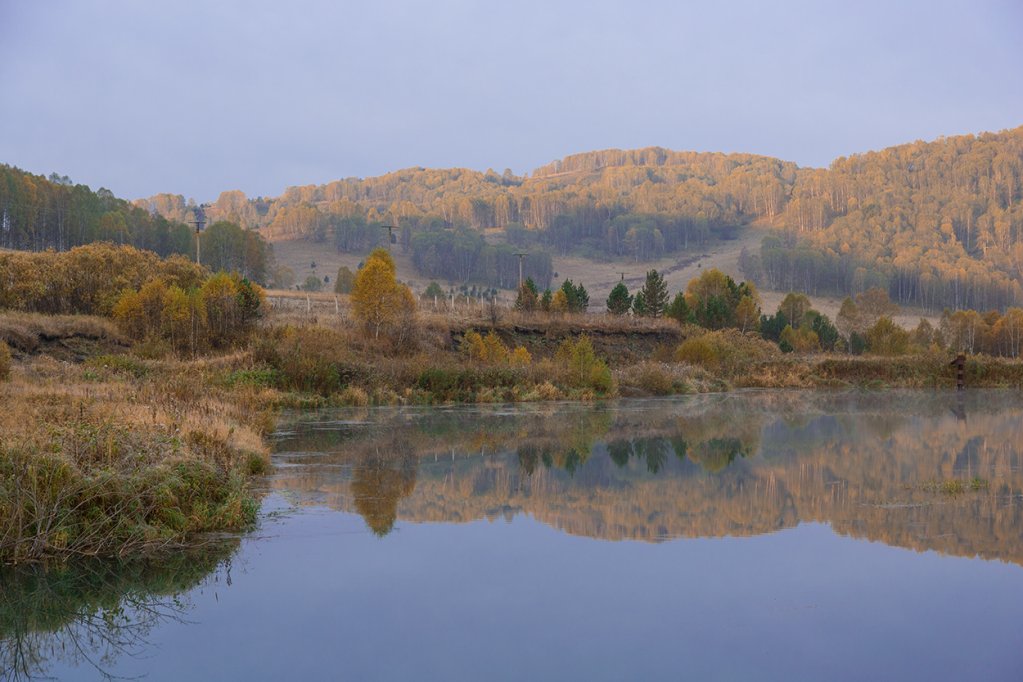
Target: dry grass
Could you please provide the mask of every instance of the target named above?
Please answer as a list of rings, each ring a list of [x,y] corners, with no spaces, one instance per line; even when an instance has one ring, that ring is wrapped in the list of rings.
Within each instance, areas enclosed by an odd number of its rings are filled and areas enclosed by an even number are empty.
[[[0,341],[0,382],[8,380],[11,370],[12,356],[9,348],[5,342]]]
[[[239,401],[229,400],[207,381],[212,374],[208,362],[185,368],[184,363],[146,363],[127,357],[98,358],[84,364],[65,363],[45,356],[15,365],[11,381],[0,385],[0,399],[7,408],[0,414],[0,562],[16,562],[77,555],[123,556],[183,545],[198,532],[237,529],[253,521],[256,505],[247,485],[247,475],[266,470],[269,457],[260,432],[268,423]]]
[[[0,339],[17,351],[24,353],[33,353],[47,343],[71,339],[82,339],[106,342],[117,345],[126,345],[126,341],[111,320],[102,317],[83,315],[46,315],[34,313],[5,312],[0,315]]]

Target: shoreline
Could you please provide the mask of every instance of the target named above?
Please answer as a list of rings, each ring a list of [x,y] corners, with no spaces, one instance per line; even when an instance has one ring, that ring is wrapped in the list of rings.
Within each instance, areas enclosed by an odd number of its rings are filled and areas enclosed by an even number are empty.
[[[14,350],[9,380],[0,382],[0,393],[11,406],[0,429],[0,564],[60,561],[76,556],[123,557],[146,556],[190,546],[206,532],[241,532],[254,524],[258,509],[256,477],[271,469],[267,440],[283,411],[338,407],[560,404],[768,390],[816,392],[919,390],[956,392],[947,353],[935,350],[893,357],[831,353],[783,354],[749,335],[723,335],[722,353],[690,362],[679,361],[674,351],[684,339],[708,332],[661,320],[554,319],[548,324],[511,315],[489,329],[485,319],[449,320],[432,316],[422,321],[417,350],[396,354],[369,341],[346,319],[319,320],[272,312],[241,345],[183,360],[165,353],[149,358],[146,344],[130,344],[105,317],[0,314],[0,334]],[[1020,389],[1023,385],[1023,361],[970,355],[966,372],[968,389]],[[475,329],[497,358],[465,354],[466,338]],[[526,363],[510,365],[511,348],[526,348]]]

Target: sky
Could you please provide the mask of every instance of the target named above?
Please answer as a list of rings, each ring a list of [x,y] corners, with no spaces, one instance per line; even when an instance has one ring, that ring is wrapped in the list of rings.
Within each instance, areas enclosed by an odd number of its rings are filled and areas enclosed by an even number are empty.
[[[568,154],[598,149],[658,146],[681,150],[745,152],[775,156],[806,166],[825,166],[839,156],[945,135],[1001,130],[1023,125],[1023,1],[804,1],[537,1],[243,0],[0,0],[0,162],[45,175],[54,172],[128,199],[168,192],[211,202],[222,190],[241,189],[249,195],[276,196],[289,186],[376,175],[411,166],[510,169],[519,175]]]

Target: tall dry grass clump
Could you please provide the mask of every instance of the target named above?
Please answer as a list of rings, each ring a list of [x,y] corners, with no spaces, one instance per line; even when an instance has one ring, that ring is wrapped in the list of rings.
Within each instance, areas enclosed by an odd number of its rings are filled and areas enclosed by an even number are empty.
[[[12,361],[12,357],[10,349],[4,341],[0,340],[0,381],[7,381],[10,377]]]
[[[198,533],[240,529],[253,522],[258,505],[247,484],[248,475],[266,470],[268,459],[259,430],[233,416],[238,412],[210,396],[193,372],[158,373],[159,369],[122,366],[102,369],[99,363],[75,366],[42,358],[25,367],[14,380],[0,386],[0,395],[7,408],[0,416],[0,564],[79,556],[125,556],[185,545]]]

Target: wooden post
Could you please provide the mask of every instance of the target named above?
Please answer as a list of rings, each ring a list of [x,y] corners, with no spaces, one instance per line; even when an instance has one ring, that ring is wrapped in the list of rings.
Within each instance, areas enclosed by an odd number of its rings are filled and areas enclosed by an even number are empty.
[[[965,363],[966,359],[965,354],[960,353],[950,362],[950,366],[954,367],[956,372],[956,387],[957,391],[961,391],[965,389]]]

